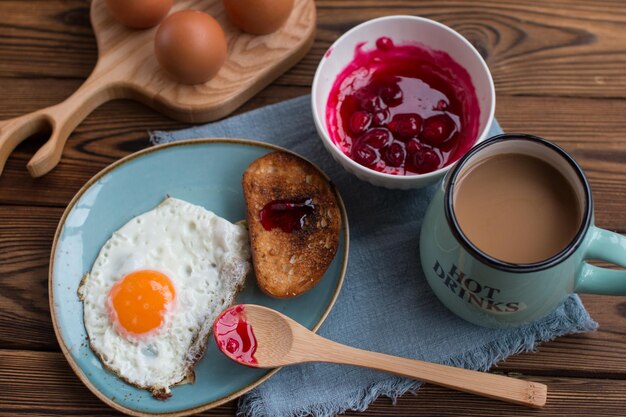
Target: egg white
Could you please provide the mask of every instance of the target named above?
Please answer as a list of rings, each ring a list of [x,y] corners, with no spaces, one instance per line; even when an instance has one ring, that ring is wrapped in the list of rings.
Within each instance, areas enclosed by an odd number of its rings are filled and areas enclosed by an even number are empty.
[[[131,384],[148,389],[157,397],[169,397],[169,387],[193,375],[193,367],[203,354],[211,325],[219,313],[233,303],[234,296],[242,286],[250,267],[250,255],[247,231],[242,225],[233,224],[203,208],[178,199],[169,198],[152,210],[134,218],[113,234],[102,248],[90,271],[85,277],[79,291],[84,307],[84,322],[92,348],[106,367]],[[110,319],[107,309],[107,297],[112,286],[130,272],[146,269],[156,270],[168,276],[175,288],[175,298],[162,326],[147,335],[131,337],[120,334]]]

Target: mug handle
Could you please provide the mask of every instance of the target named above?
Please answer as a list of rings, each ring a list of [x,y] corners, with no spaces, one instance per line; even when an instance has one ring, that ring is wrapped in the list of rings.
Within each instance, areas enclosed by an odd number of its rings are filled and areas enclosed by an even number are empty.
[[[574,291],[582,293],[609,295],[626,295],[626,271],[615,270],[593,266],[587,263],[584,263],[578,276],[576,286]],[[616,233],[592,226],[590,231],[591,235],[586,254],[586,258],[599,259],[607,261],[626,268],[626,237]]]

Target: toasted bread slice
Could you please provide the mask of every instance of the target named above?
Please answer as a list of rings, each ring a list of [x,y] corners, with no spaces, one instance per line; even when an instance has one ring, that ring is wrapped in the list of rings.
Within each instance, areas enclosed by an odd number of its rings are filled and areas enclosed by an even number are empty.
[[[329,266],[335,256],[339,242],[341,222],[341,214],[337,195],[331,183],[312,164],[292,154],[284,152],[273,152],[254,161],[243,174],[243,188],[246,204],[253,263],[259,287],[269,295],[280,298],[295,297],[305,292],[315,286]],[[312,199],[313,210],[304,217],[301,227],[285,233],[279,226],[268,230],[261,223],[260,212],[268,203],[278,200],[300,201],[304,199]]]

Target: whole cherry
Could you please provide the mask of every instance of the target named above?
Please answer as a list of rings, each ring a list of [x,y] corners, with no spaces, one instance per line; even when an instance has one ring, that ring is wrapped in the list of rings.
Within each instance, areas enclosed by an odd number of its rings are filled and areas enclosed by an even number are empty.
[[[421,137],[424,142],[434,146],[440,145],[451,138],[456,131],[456,126],[453,120],[446,113],[442,113],[430,117],[425,120],[424,119]]]

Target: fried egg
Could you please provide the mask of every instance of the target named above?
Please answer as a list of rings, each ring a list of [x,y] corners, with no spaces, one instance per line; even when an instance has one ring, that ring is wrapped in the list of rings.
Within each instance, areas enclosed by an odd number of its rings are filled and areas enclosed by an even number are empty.
[[[84,323],[92,349],[107,368],[132,385],[149,390],[157,399],[170,397],[170,387],[180,382],[193,382],[193,368],[204,353],[212,324],[220,312],[232,304],[250,268],[250,255],[247,230],[244,226],[232,223],[203,208],[175,198],[168,198],[157,207],[134,218],[114,233],[102,248],[91,269],[85,276],[78,291],[84,307]]]

